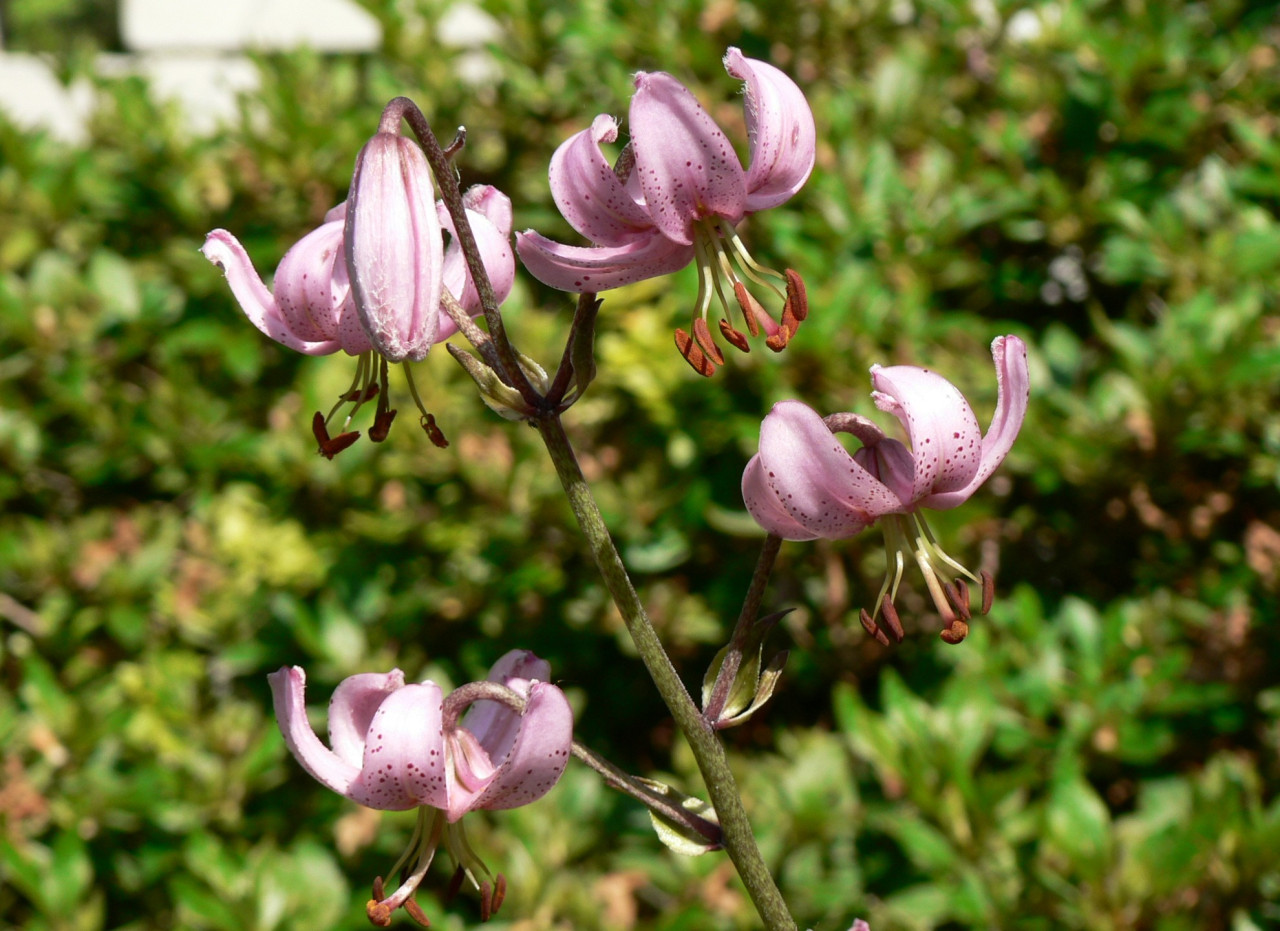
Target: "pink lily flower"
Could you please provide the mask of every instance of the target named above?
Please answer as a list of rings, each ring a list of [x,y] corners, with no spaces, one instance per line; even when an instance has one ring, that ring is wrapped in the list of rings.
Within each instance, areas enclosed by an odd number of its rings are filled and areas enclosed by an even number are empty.
[[[784,348],[808,313],[803,281],[792,269],[782,275],[755,262],[739,238],[735,227],[749,214],[784,203],[804,185],[815,163],[816,131],[811,111],[799,87],[780,70],[730,47],[723,61],[729,74],[745,82],[745,110],[750,160],[745,170],[725,134],[687,88],[666,72],[637,73],[630,109],[631,141],[615,169],[610,167],[599,145],[616,141],[618,128],[613,116],[603,115],[559,147],[550,164],[551,193],[567,222],[596,245],[583,247],[558,243],[530,230],[517,235],[517,251],[528,270],[547,285],[570,292],[595,292],[674,272],[696,261],[699,271],[699,292],[689,332],[676,330],[677,347],[698,373],[710,376],[725,358],[712,338],[706,320],[713,290],[726,314],[718,326],[727,343],[748,352],[747,337],[732,326],[724,289],[730,290],[751,335],[766,331],[766,345],[777,352]],[[771,292],[784,306],[777,323],[747,288],[746,280]]]
[[[991,343],[997,381],[997,404],[990,427],[984,436],[972,408],[956,387],[937,373],[913,366],[871,367],[874,400],[878,409],[894,414],[906,429],[911,447],[888,437],[870,420],[848,412],[824,417],[798,401],[778,402],[762,422],[759,453],[748,462],[742,481],[743,500],[754,519],[768,532],[789,540],[846,539],[882,519],[888,558],[888,572],[872,614],[861,611],[863,625],[884,644],[889,642],[874,620],[882,612],[897,640],[904,636],[893,603],[907,558],[916,561],[946,626],[941,636],[950,643],[964,639],[972,613],[965,578],[982,586],[982,614],[988,613],[995,590],[989,573],[974,574],[942,551],[925,522],[922,509],[948,510],[965,502],[1007,457],[1024,419],[1030,394],[1026,344],[1016,336],[1001,336]],[[851,456],[833,433],[852,433],[863,445]]]
[[[442,203],[430,202],[425,212],[419,200],[432,195],[431,176],[421,152],[412,141],[383,131],[361,151],[352,187],[355,196],[328,211],[324,223],[292,246],[276,270],[274,292],[264,284],[239,240],[224,229],[210,232],[201,251],[211,262],[223,268],[233,293],[247,317],[261,332],[290,349],[310,355],[326,355],[342,350],[358,359],[356,378],[327,416],[315,413],[312,425],[321,453],[330,458],[356,441],[359,431],[345,431],[355,413],[367,401],[378,398],[377,414],[369,436],[376,441],[384,440],[397,411],[388,408],[388,362],[401,361],[424,427],[435,442],[445,442],[416,390],[408,362],[422,359],[431,346],[456,333],[456,325],[443,308],[446,290],[472,317],[482,311],[456,241],[444,250],[441,226],[453,233]],[[464,194],[468,217],[499,303],[509,295],[514,279],[515,262],[510,243],[512,225],[510,200],[493,186],[477,185]],[[350,405],[340,435],[330,437],[329,429],[344,403]],[[357,201],[362,220],[357,223],[347,205]],[[358,268],[354,289],[350,268]]]
[[[499,810],[522,806],[541,798],[557,783],[567,763],[572,743],[572,712],[562,690],[548,682],[549,664],[527,651],[513,650],[496,661],[485,682],[466,684],[446,697],[436,683],[405,684],[402,671],[352,675],[338,684],[329,705],[329,748],[313,732],[305,708],[305,672],[299,667],[284,667],[269,676],[276,716],[288,748],[304,769],[324,785],[356,803],[380,810],[419,809],[419,819],[409,848],[388,875],[413,861],[405,882],[391,895],[385,895],[380,877],[374,884],[374,897],[367,907],[373,924],[389,925],[391,912],[402,905],[414,918],[422,915],[412,898],[442,840],[463,874],[481,891],[483,918],[498,910],[506,887],[501,873],[495,880],[468,844],[460,819],[475,809]]]

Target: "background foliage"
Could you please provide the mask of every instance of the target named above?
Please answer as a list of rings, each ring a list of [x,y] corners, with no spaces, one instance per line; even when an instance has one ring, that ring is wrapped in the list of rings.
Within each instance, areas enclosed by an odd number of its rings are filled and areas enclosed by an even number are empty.
[[[1280,645],[1275,624],[1280,573],[1280,142],[1280,31],[1272,4],[829,0],[794,9],[777,2],[485,2],[505,30],[479,79],[463,79],[475,54],[438,43],[439,2],[368,2],[386,30],[383,52],[361,57],[267,56],[241,126],[197,139],[136,80],[100,80],[90,143],[76,149],[0,124],[0,925],[49,930],[360,928],[368,885],[405,844],[413,818],[364,812],[321,789],[288,757],[271,716],[265,673],[286,663],[306,666],[318,706],[341,676],[394,666],[450,684],[478,676],[511,645],[545,655],[575,702],[581,737],[625,766],[697,790],[696,775],[584,556],[536,435],[490,415],[443,352],[419,368],[451,448],[440,452],[403,423],[382,448],[363,440],[330,464],[315,455],[307,421],[347,384],[349,359],[300,359],[248,327],[198,245],[216,225],[238,233],[264,272],[345,193],[354,155],[392,95],[415,97],[442,134],[467,124],[464,182],[495,182],[515,199],[518,225],[570,236],[548,199],[545,168],[553,148],[601,110],[624,115],[633,70],[664,69],[693,85],[725,125],[741,125],[740,99],[718,62],[728,44],[786,67],[809,92],[820,127],[819,168],[801,196],[745,229],[756,255],[806,276],[814,313],[782,358],[757,351],[705,382],[689,371],[670,343],[694,296],[688,275],[608,294],[599,338],[600,380],[566,420],[654,619],[691,684],[727,634],[759,546],[737,488],[769,404],[794,395],[822,410],[871,410],[866,369],[872,361],[924,363],[952,377],[986,418],[995,398],[986,346],[996,333],[1020,333],[1032,344],[1033,408],[1013,455],[983,493],[934,525],[955,555],[998,572],[999,602],[960,648],[944,646],[919,589],[900,602],[910,638],[894,651],[868,641],[855,617],[875,597],[883,562],[876,531],[840,544],[786,544],[767,604],[794,608],[773,642],[792,651],[781,689],[766,713],[727,735],[763,845],[802,926],[839,931],[861,914],[878,930],[935,928],[1254,929],[1280,924]],[[534,807],[472,819],[473,843],[512,886],[495,928],[752,928],[753,914],[722,857],[677,858],[656,843],[643,812],[576,766]],[[69,73],[114,39],[100,5],[15,3],[5,39],[62,53]],[[523,277],[506,309],[522,350],[554,361],[572,303]],[[440,901],[449,866],[436,866],[421,901],[438,928],[476,922],[474,898]]]

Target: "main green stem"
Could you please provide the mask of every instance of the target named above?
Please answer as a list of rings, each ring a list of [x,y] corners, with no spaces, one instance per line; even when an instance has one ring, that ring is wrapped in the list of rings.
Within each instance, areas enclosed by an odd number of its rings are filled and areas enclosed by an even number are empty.
[[[725,848],[768,931],[796,931],[797,927],[757,846],[720,738],[702,717],[666,653],[636,593],[581,470],[559,417],[553,415],[538,419],[535,423],[546,445],[576,517],[610,593],[621,614],[638,651],[659,692],[692,749],[723,832]]]

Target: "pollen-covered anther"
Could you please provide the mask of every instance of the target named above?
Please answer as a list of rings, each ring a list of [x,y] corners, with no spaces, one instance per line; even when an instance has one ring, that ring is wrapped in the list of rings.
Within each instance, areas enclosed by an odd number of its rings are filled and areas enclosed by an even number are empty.
[[[466,877],[465,869],[459,865],[451,877],[443,898],[445,903],[451,902],[460,890]]]
[[[864,607],[860,612],[859,618],[862,625],[869,635],[873,637],[884,646],[889,646],[890,644],[888,637],[879,627],[871,616]]]
[[[793,330],[784,323],[777,330],[777,331],[766,339],[765,343],[768,348],[775,352],[780,352],[785,348],[793,334]]]
[[[967,623],[957,618],[951,622],[949,627],[940,632],[940,636],[943,641],[953,645],[962,642],[967,636],[969,632],[969,627]]]
[[[759,317],[767,315],[763,308],[741,281],[734,281],[734,295],[746,321],[748,330],[752,337],[756,337],[760,334]]]
[[[366,914],[371,924],[378,927],[389,927],[391,923],[392,908],[383,903],[385,890],[382,876],[374,879],[372,888],[373,897],[366,903]]]
[[[701,317],[696,317],[692,324],[693,335],[699,346],[710,359],[717,365],[725,365],[725,358],[721,350],[714,342],[706,321]]]
[[[410,897],[403,903],[403,907],[406,913],[420,926],[426,928],[431,927],[430,922],[425,913],[414,898]]]
[[[432,443],[439,448],[448,448],[449,442],[441,429],[437,425],[433,414],[425,413],[420,421],[420,425]]]
[[[312,424],[313,434],[319,447],[318,452],[330,461],[335,455],[349,447],[360,437],[359,431],[344,432],[335,437],[329,436],[324,416],[318,411],[314,414]]]
[[[378,411],[374,424],[369,430],[368,434],[371,441],[381,443],[387,439],[391,425],[397,413],[395,409]]]
[[[884,617],[891,631],[896,642],[900,643],[904,640],[905,634],[900,618],[896,609],[891,600],[885,599],[881,606],[880,610]]]
[[[480,887],[480,914],[482,922],[487,922],[492,916],[494,912],[491,901],[491,888],[489,882],[486,880],[481,882]]]
[[[678,328],[675,332],[675,342],[678,350],[683,357],[697,373],[706,377],[710,377],[714,374],[716,367],[687,331]]]
[[[783,320],[785,324],[788,311],[798,323],[807,319],[808,313],[807,292],[802,277],[794,270],[789,268],[785,270],[786,284],[786,301]]]
[[[958,619],[967,622],[973,617],[970,610],[967,586],[962,580],[958,580],[954,583],[943,583],[942,588],[950,607]]]
[[[499,873],[496,877],[491,906],[492,913],[496,914],[505,899],[507,888],[506,880],[504,874]]]
[[[731,325],[727,319],[721,318],[719,322],[719,328],[726,341],[745,354],[750,352],[750,346],[745,334],[737,330]]]
[[[995,592],[994,585],[994,580],[990,572],[984,569],[980,571],[979,576],[982,588],[982,605],[981,614],[985,616],[989,613],[993,604]]]
[[[378,396],[380,392],[380,386],[378,382],[374,381],[364,388],[354,388],[339,396],[340,400],[355,403],[364,403]]]

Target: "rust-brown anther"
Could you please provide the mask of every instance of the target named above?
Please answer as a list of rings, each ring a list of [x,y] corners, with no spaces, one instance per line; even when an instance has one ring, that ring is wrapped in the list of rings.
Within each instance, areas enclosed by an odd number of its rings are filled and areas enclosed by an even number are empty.
[[[943,641],[949,644],[957,644],[963,641],[967,636],[969,632],[968,624],[959,619],[955,619],[948,628],[941,631],[940,636]]]
[[[767,338],[765,343],[768,348],[775,352],[780,352],[785,348],[794,332],[785,324],[785,323],[778,328],[775,333]]]
[[[493,915],[497,913],[505,898],[507,887],[505,876],[499,872],[496,878],[491,907]]]
[[[385,891],[383,879],[379,876],[374,879],[372,887],[373,898],[366,903],[366,914],[372,925],[379,927],[390,927],[392,909],[381,902],[385,897]]]
[[[967,588],[961,580],[954,583],[943,583],[942,589],[950,606],[960,620],[967,622],[972,617],[969,605],[969,601]]]
[[[869,635],[873,636],[876,640],[886,647],[890,645],[888,637],[883,630],[882,631],[864,607],[860,612],[859,618],[862,625]]]
[[[369,429],[368,434],[371,441],[379,443],[385,441],[389,434],[390,427],[396,415],[397,411],[393,409],[380,411],[376,414],[374,425]]]
[[[380,390],[380,386],[378,382],[374,381],[364,388],[355,388],[339,396],[340,400],[348,402],[364,403],[379,395]]]
[[[981,614],[985,615],[989,613],[993,604],[995,592],[994,585],[994,580],[990,572],[986,570],[982,570],[979,574],[979,578],[982,586],[982,607]]]
[[[745,354],[750,352],[750,347],[746,335],[734,328],[727,319],[721,318],[719,322],[719,328],[726,341]]]
[[[783,319],[785,324],[788,311],[798,323],[806,320],[808,315],[807,292],[802,277],[794,270],[789,268],[785,270],[786,283],[787,281],[786,292],[787,296]]]
[[[346,432],[332,438],[329,436],[324,416],[318,410],[314,415],[312,424],[313,434],[319,447],[318,452],[330,461],[335,455],[349,447],[360,437],[359,431]]]
[[[482,922],[487,922],[492,916],[494,912],[491,905],[491,887],[487,880],[480,883],[480,916]]]
[[[420,926],[426,928],[430,928],[430,922],[425,913],[414,898],[410,897],[404,902],[403,907],[406,913]]]
[[[701,317],[696,317],[692,322],[693,335],[699,346],[714,363],[721,366],[725,364],[725,358],[721,350],[714,342],[706,321]]]
[[[437,448],[448,448],[449,442],[441,429],[437,426],[434,415],[427,413],[421,419],[420,424],[430,440]]]
[[[684,329],[676,329],[675,334],[675,340],[678,351],[698,374],[708,377],[713,375],[716,367],[714,362],[709,358]]]
[[[759,317],[767,315],[763,308],[741,281],[735,281],[734,288],[735,297],[744,316],[751,336],[756,337],[760,334]]]
[[[896,642],[901,643],[904,639],[904,630],[898,613],[891,600],[886,598],[882,604],[880,609],[891,631]]]
[[[447,904],[457,895],[461,888],[466,876],[465,870],[462,866],[458,866],[451,878],[444,895],[444,900]]]

